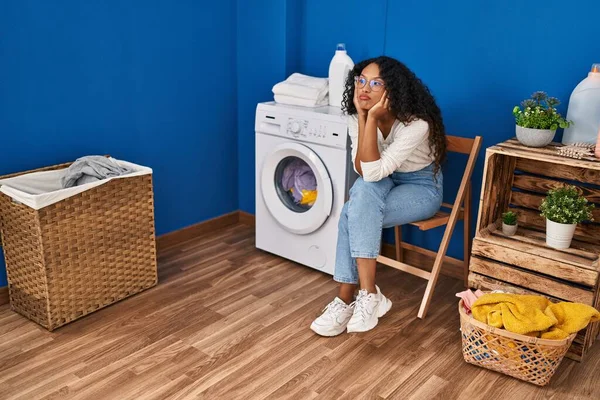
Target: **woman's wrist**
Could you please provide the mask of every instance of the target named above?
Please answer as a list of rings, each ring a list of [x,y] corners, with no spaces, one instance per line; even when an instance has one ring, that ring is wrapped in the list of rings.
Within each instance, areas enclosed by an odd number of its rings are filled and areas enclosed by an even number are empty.
[[[377,126],[377,122],[378,122],[377,118],[373,115],[369,113],[367,113],[367,114],[365,117],[365,125],[373,124],[373,125]]]
[[[373,108],[367,111],[367,118],[370,120],[377,121],[379,120],[381,116],[379,115],[378,114],[377,110],[374,110]],[[373,110],[373,112],[370,111]]]

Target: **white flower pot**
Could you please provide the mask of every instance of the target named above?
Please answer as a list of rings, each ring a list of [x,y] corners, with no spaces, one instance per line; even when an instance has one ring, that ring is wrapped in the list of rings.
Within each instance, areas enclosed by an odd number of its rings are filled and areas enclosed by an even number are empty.
[[[513,225],[508,225],[503,222],[502,225],[502,233],[508,236],[512,236],[516,233],[518,226],[517,224]]]
[[[551,143],[556,133],[556,130],[550,130],[526,128],[516,125],[516,135],[519,142],[529,147],[544,147]]]
[[[577,224],[563,224],[559,223],[546,219],[546,244],[551,247],[558,249],[566,249],[570,247],[571,243]]]

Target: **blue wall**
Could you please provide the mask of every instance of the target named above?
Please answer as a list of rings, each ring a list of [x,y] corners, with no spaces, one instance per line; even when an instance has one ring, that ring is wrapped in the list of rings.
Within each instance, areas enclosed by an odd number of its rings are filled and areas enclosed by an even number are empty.
[[[154,171],[157,234],[161,234],[219,215],[236,210],[238,206],[237,180],[236,47],[236,0],[218,2],[141,0],[132,1],[28,0],[0,1],[0,174],[24,170],[71,160],[86,154],[107,154],[152,167]],[[0,264],[0,286],[6,285],[4,266]]]
[[[254,123],[257,103],[273,100],[272,86],[292,73],[300,70],[301,29],[302,17],[302,2],[295,0],[238,0],[237,31],[238,38],[237,59],[238,97],[237,101],[238,123],[238,177],[239,209],[253,214],[255,209],[255,156],[254,152],[255,140]]]
[[[543,90],[565,102],[560,108],[565,115],[570,94],[577,84],[586,77],[590,67],[600,56],[597,28],[597,16],[600,11],[600,3],[579,0],[568,2],[553,0],[534,2],[507,0],[499,2],[484,2],[476,0],[464,0],[460,2],[435,1],[435,12],[424,2],[411,0],[399,2],[390,1],[388,10],[385,53],[403,60],[430,86],[443,112],[448,133],[466,136],[482,135],[484,148],[514,136],[514,120],[511,113],[512,108],[536,90]],[[475,183],[473,199],[478,206],[484,157],[482,151],[473,179]],[[411,231],[414,239],[431,247],[439,243],[440,230],[429,235]],[[450,254],[462,258],[462,239],[459,233],[451,243]],[[459,186],[457,174],[450,175],[448,167],[446,175],[453,190]],[[405,18],[406,15],[427,16],[426,18]],[[455,191],[445,200],[453,201]]]
[[[255,189],[254,168],[255,164],[254,149],[255,144],[254,125],[256,105],[260,102],[272,100],[273,96],[271,91],[272,85],[286,78],[286,10],[287,0],[258,0],[254,1],[238,1],[237,14],[237,79],[238,93],[237,102],[238,124],[238,181],[239,203],[240,209],[254,214],[254,197]]]
[[[330,1],[306,0],[303,3],[303,22],[300,31],[303,37],[301,52],[301,62],[302,72],[311,75],[327,77],[329,64],[335,52],[337,42],[344,42],[349,54],[356,63],[364,59],[378,56],[384,53],[385,38],[386,0],[372,0],[368,2],[361,0]]]

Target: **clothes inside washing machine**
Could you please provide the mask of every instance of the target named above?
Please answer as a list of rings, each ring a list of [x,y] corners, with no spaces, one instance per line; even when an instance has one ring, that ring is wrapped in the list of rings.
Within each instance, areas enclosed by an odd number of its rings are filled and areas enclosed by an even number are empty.
[[[281,161],[277,167],[275,177],[275,184],[280,198],[285,205],[290,209],[297,212],[304,212],[310,209],[315,203],[318,194],[316,177],[310,166],[304,161],[296,157],[287,157]]]

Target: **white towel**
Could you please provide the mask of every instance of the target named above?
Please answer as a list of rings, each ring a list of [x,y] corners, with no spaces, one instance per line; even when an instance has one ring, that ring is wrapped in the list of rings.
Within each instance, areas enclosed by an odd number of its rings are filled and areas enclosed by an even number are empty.
[[[275,85],[272,90],[275,95],[281,95],[285,96],[311,100],[317,103],[321,103],[328,93],[328,78],[318,78],[305,75],[298,73],[294,73],[284,81]]]
[[[297,97],[283,95],[279,95],[275,94],[274,99],[277,103],[307,107],[318,107],[328,105],[329,99],[327,95],[322,99],[317,101],[318,100],[305,99]]]

